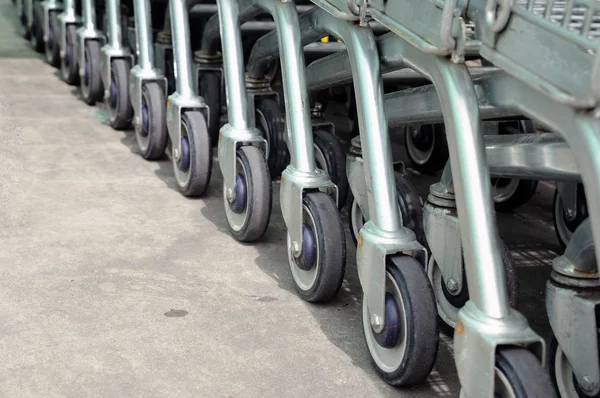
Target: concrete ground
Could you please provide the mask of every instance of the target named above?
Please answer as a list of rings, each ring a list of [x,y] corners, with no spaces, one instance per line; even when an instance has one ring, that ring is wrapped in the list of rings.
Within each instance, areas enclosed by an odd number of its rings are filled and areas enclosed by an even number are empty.
[[[201,200],[187,200],[177,192],[170,161],[149,163],[138,156],[133,132],[115,132],[107,125],[103,106],[89,107],[79,100],[76,90],[60,81],[55,69],[47,65],[21,36],[15,7],[7,0],[0,3],[0,294],[0,353],[0,394],[6,396],[203,396],[212,397],[353,396],[451,397],[459,394],[450,338],[443,337],[436,367],[426,383],[413,389],[397,390],[389,387],[375,374],[362,336],[360,292],[353,249],[349,235],[347,280],[339,297],[330,305],[310,305],[297,297],[287,262],[284,225],[279,209],[277,186],[272,221],[263,242],[244,246],[229,237],[222,205],[220,173],[216,164],[208,194]],[[515,214],[499,217],[502,234],[520,265],[522,310],[537,330],[547,337],[548,329],[542,298],[551,258],[558,249],[552,228],[550,187],[542,185],[532,202]],[[426,189],[431,180],[418,179],[419,188]]]

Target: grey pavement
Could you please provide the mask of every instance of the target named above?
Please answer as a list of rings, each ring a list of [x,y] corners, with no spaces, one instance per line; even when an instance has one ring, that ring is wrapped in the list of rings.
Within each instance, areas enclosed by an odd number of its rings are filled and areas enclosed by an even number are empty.
[[[285,229],[280,212],[276,185],[272,221],[263,242],[252,245],[242,245],[228,235],[221,197],[222,180],[217,164],[205,199],[187,200],[177,192],[170,161],[147,162],[137,154],[134,133],[113,131],[107,124],[103,106],[89,107],[79,100],[75,89],[66,85],[21,36],[15,7],[7,0],[0,3],[0,396],[100,396],[313,397],[346,396],[457,397],[458,386],[450,339],[443,336],[437,365],[425,385],[403,390],[390,388],[374,373],[362,334],[360,292],[352,243],[348,234],[348,270],[342,293],[329,305],[312,305],[302,301],[295,292],[285,249]],[[520,264],[522,309],[538,331],[547,335],[548,329],[543,302],[544,283],[553,251],[558,250],[551,223],[551,187],[542,187],[532,202],[518,213],[499,218],[502,233]],[[432,179],[414,178],[424,191]]]

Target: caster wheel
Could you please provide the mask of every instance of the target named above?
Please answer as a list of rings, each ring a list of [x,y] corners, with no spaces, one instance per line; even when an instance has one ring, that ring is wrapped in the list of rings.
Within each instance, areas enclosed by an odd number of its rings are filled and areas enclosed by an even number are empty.
[[[98,41],[89,39],[85,41],[84,64],[84,74],[81,78],[81,83],[80,88],[82,98],[86,104],[93,105],[97,102],[102,100],[104,93],[103,84],[101,78],[100,45]]]
[[[263,98],[256,101],[256,108],[255,112],[256,126],[269,144],[268,164],[272,178],[279,176],[283,171],[289,162],[289,154],[285,140],[285,119],[280,110],[279,106],[276,101],[268,98]]]
[[[209,118],[208,129],[212,144],[217,145],[219,136],[221,109],[221,100],[220,96],[221,90],[221,81],[219,75],[220,74],[207,72],[201,75],[199,85],[199,95],[204,98],[208,106],[209,112]]]
[[[46,59],[49,64],[54,67],[60,67],[60,42],[59,38],[57,34],[59,28],[58,21],[57,16],[58,18],[57,12],[51,11],[49,14],[49,25],[47,41],[45,44],[45,51]]]
[[[576,213],[571,215],[564,207],[564,205],[557,189],[555,192],[553,202],[553,218],[556,235],[559,243],[563,249],[565,249],[577,227],[588,217],[587,205],[584,191],[582,183],[578,185]]]
[[[409,386],[423,381],[431,372],[436,359],[439,341],[438,327],[435,315],[435,299],[422,265],[412,257],[404,255],[395,255],[389,257],[386,273],[385,294],[385,320],[384,329],[379,333],[374,332],[371,322],[371,315],[364,297],[362,301],[363,327],[366,343],[376,370],[387,383],[394,386]]]
[[[551,381],[541,364],[534,354],[521,347],[517,347],[506,346],[498,349],[495,358],[495,366],[494,397],[503,398],[519,398],[556,397]]]
[[[41,6],[39,3],[33,5],[33,15],[30,34],[30,41],[32,46],[35,51],[40,53],[44,51],[43,28],[42,24],[41,9],[40,11]]]
[[[105,100],[107,107],[111,127],[116,130],[123,130],[130,127],[133,116],[133,109],[130,101],[129,92],[129,74],[130,66],[128,61],[124,59],[113,59],[111,67],[111,78],[109,96]]]
[[[310,192],[303,198],[303,242],[300,254],[295,254],[289,233],[287,239],[288,257],[292,275],[299,295],[308,302],[327,302],[334,298],[340,290],[343,280],[345,271],[346,251],[344,232],[340,217],[333,199],[325,193],[319,192]]]
[[[61,75],[63,80],[70,85],[79,85],[79,76],[77,59],[76,46],[77,37],[76,32],[77,27],[73,24],[66,25],[66,46],[64,50],[64,56],[61,61]]]
[[[223,196],[226,215],[230,232],[237,241],[250,242],[260,239],[266,231],[270,219],[272,204],[272,186],[269,171],[262,151],[256,147],[250,146],[244,146],[237,149],[236,162],[236,180],[230,196],[228,193],[228,187],[223,183]]]
[[[536,191],[538,183],[538,180],[529,180],[498,178],[492,178],[493,193],[493,197],[495,205],[495,209],[500,212],[509,212],[524,205],[532,198]],[[531,134],[535,133],[535,128],[530,120],[524,120],[513,122],[504,122],[499,125],[499,134]]]
[[[145,160],[155,160],[159,159],[164,155],[168,141],[168,133],[166,123],[165,106],[166,102],[163,89],[157,82],[149,82],[144,84],[142,89],[141,118],[141,124],[135,128],[136,138],[141,155]]]
[[[600,397],[600,392],[593,394],[588,394],[578,383],[573,372],[572,366],[559,345],[557,340],[553,337],[549,346],[549,367],[550,377],[554,386],[560,397],[569,398],[573,397],[586,398],[591,397],[596,398]]]
[[[204,193],[209,184],[212,170],[212,150],[206,122],[204,116],[199,111],[188,111],[183,113],[182,117],[181,132],[181,154],[172,157],[173,161],[174,173],[181,193],[187,197],[199,197]],[[175,143],[173,143],[173,154],[177,149]]]
[[[422,218],[423,202],[421,197],[411,182],[404,176],[396,174],[395,178],[397,199],[402,225],[410,229],[415,233],[417,240],[422,244],[426,244]],[[351,236],[355,246],[357,243],[357,238],[361,229],[366,222],[358,203],[353,196],[351,196],[348,220]]]
[[[451,285],[446,281],[444,281],[440,268],[433,256],[430,256],[427,273],[433,289],[437,303],[437,308],[440,325],[440,329],[446,334],[452,336],[455,328],[459,309],[463,307],[469,299],[468,286],[463,263],[463,274],[462,289],[459,291],[451,291]],[[507,286],[509,303],[512,308],[518,307],[518,281],[516,267],[510,251],[504,242],[501,239],[499,243],[501,256],[504,267]]]
[[[173,54],[172,50],[165,50],[165,69],[164,73],[167,81],[167,95],[170,95],[174,93],[176,88],[175,72],[174,67]]]
[[[337,185],[338,191],[338,209],[342,209],[346,203],[349,189],[346,173],[346,159],[338,140],[335,136],[324,130],[318,130],[314,132],[314,149],[317,167],[327,172],[332,182]]]
[[[443,124],[436,124],[434,125],[426,125],[414,127],[408,127],[405,131],[405,145],[410,163],[414,169],[423,174],[429,175],[433,175],[444,168],[449,158],[445,129]]]

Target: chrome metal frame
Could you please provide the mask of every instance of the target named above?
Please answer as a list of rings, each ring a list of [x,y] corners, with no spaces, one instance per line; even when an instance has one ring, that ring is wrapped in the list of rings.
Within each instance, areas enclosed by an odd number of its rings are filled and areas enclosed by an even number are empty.
[[[43,20],[41,21],[43,30],[43,40],[46,46],[48,43],[48,35],[49,29],[50,13],[54,12],[58,12],[62,11],[62,5],[58,1],[54,0],[45,0],[41,2],[42,13],[43,12],[42,16]],[[59,32],[54,32],[55,35]]]
[[[65,50],[67,44],[67,40],[66,36],[67,32],[67,26],[73,24],[81,24],[81,19],[75,14],[75,0],[64,0],[63,6],[63,11],[58,15],[58,19],[60,28],[60,52],[61,64],[64,64]]]
[[[80,78],[83,83],[85,68],[85,63],[81,61],[85,60],[85,45],[88,40],[94,40],[99,41],[102,46],[105,40],[104,34],[96,28],[96,16],[94,0],[82,0],[82,19],[83,23],[81,27],[77,29],[77,48],[79,72]]]
[[[101,49],[101,57],[102,77],[104,88],[104,97],[106,101],[110,97],[112,69],[112,59],[128,59],[130,67],[133,66],[133,56],[129,48],[122,47],[122,34],[120,4],[120,0],[105,0],[106,6],[106,13],[108,25],[107,28],[107,43]]]

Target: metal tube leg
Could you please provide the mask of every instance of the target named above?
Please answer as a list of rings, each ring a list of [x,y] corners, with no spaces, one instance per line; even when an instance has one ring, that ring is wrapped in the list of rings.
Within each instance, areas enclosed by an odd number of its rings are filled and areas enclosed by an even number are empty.
[[[188,12],[184,0],[170,0],[169,5],[170,19],[178,23],[171,24],[171,28],[173,40],[174,61],[176,73],[176,88],[179,95],[184,98],[192,98],[194,94],[192,68],[192,58],[190,42],[189,23]]]
[[[241,39],[241,34],[239,13],[239,9],[236,1],[222,1],[217,1],[220,24],[220,32],[222,44],[223,59],[225,60],[223,66],[228,102],[228,117],[229,123],[233,129],[248,129],[247,116],[248,118],[248,110],[245,89],[243,54]]]
[[[136,37],[137,42],[136,44],[138,60],[138,64],[141,69],[147,70],[151,70],[153,67],[154,52],[152,42],[151,8],[149,0],[134,0],[134,10]]]
[[[105,0],[108,26],[108,43],[112,48],[113,50],[117,50],[121,49],[122,45],[121,34],[121,30],[120,5],[118,0]]]
[[[489,171],[485,157],[485,149],[480,129],[479,109],[471,78],[466,67],[450,64],[438,59],[438,65],[432,72],[432,77],[439,94],[446,119],[446,126],[455,193],[465,259],[470,298],[479,310],[489,317],[502,318],[509,314],[509,306],[503,266],[499,253],[498,236],[493,208]]]

